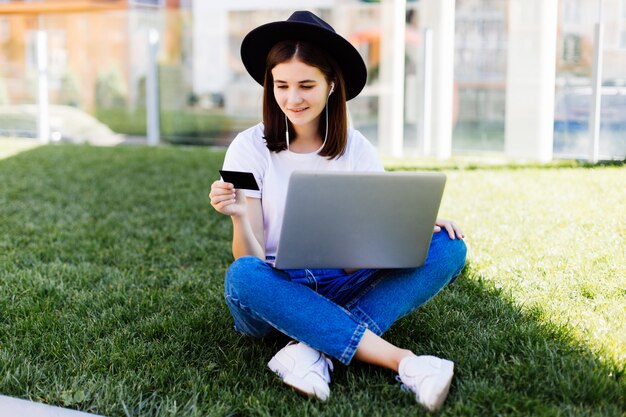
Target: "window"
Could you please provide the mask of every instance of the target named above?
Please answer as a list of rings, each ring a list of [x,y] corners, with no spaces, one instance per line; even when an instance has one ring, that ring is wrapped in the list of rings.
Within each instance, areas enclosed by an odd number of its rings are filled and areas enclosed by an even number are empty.
[[[581,38],[579,34],[569,34],[563,35],[563,40],[562,59],[564,63],[571,63],[575,64],[580,62],[581,52]]]
[[[129,2],[131,6],[139,6],[158,7],[164,7],[165,5],[165,0],[130,0]]]
[[[564,0],[563,5],[564,8],[563,13],[563,19],[565,23],[581,23],[581,0]]]

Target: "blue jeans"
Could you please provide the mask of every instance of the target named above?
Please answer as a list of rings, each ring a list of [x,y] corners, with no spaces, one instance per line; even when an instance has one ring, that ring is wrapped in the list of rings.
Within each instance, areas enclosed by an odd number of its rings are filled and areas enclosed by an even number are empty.
[[[380,336],[396,321],[424,304],[461,273],[465,263],[466,251],[465,243],[461,239],[451,240],[444,230],[433,235],[426,261],[421,267],[406,269],[360,270],[348,275],[343,270],[329,269],[280,270],[255,257],[242,257],[233,262],[226,274],[225,285],[225,296],[238,332],[257,338],[264,337],[277,330],[337,359],[344,364],[350,364],[366,328]]]

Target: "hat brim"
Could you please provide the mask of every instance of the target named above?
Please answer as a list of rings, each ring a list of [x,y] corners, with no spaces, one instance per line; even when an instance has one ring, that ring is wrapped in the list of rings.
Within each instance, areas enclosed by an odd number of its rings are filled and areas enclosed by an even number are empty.
[[[252,77],[260,84],[264,84],[266,61],[267,56],[272,47],[277,43],[284,40],[300,40],[313,43],[329,53],[335,60],[341,69],[345,81],[346,95],[347,100],[354,98],[361,92],[367,81],[367,69],[361,56],[354,46],[340,35],[315,25],[302,22],[279,21],[262,25],[248,33],[241,44],[241,56],[244,66]]]

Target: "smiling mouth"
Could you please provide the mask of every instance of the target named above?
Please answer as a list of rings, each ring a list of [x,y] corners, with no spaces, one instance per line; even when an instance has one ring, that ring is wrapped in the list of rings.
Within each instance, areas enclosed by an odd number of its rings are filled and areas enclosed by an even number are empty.
[[[299,113],[304,111],[308,109],[308,106],[307,108],[294,109],[290,109],[288,110],[295,113]]]

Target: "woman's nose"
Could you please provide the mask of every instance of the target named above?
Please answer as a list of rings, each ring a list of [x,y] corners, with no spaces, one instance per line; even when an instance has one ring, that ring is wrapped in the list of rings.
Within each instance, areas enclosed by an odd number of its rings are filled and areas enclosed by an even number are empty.
[[[302,100],[301,95],[300,95],[298,90],[296,89],[290,89],[288,93],[288,95],[287,100],[288,98],[288,103],[300,103]]]

